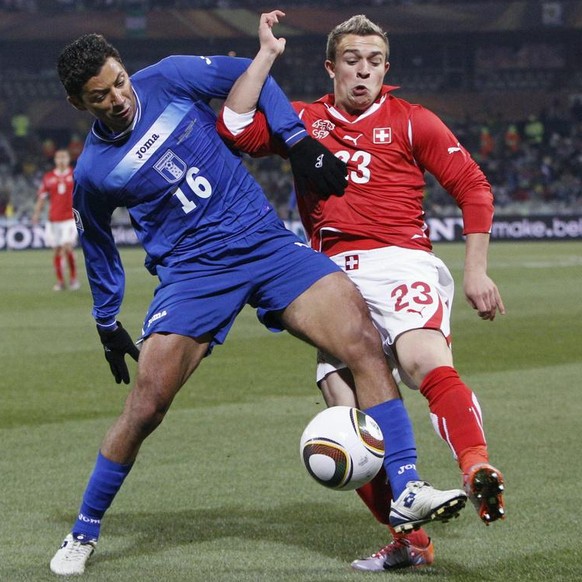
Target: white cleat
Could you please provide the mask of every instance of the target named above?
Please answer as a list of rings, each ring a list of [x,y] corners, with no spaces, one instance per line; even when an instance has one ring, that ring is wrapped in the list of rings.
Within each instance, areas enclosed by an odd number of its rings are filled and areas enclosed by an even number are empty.
[[[64,576],[71,575],[80,575],[84,573],[86,563],[96,549],[97,540],[92,539],[86,540],[81,536],[74,537],[70,532],[64,540],[61,546],[52,559],[50,563],[50,568],[53,573]]]
[[[367,558],[360,559],[353,561],[351,565],[353,569],[360,571],[377,572],[412,567],[428,566],[434,562],[434,548],[433,543],[429,540],[428,544],[424,547],[414,545],[409,539],[398,538],[393,540],[387,545]]]
[[[397,533],[408,532],[418,529],[421,525],[433,521],[446,522],[457,516],[464,507],[468,497],[465,492],[461,490],[440,491],[423,481],[410,481],[397,500],[392,503],[389,519],[391,525]]]

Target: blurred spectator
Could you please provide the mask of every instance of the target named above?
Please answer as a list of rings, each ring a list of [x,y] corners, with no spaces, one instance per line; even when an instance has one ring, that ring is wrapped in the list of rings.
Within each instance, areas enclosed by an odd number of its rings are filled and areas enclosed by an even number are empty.
[[[73,133],[67,147],[71,158],[72,163],[74,164],[82,152],[84,144],[83,141],[77,133]]]
[[[490,131],[489,126],[482,126],[481,128],[480,143],[479,152],[481,159],[486,159],[490,157],[494,153],[495,147],[495,140]]]
[[[507,126],[504,137],[504,143],[507,151],[510,155],[516,153],[519,149],[521,142],[521,137],[517,128],[516,124],[512,123]]]
[[[22,111],[18,111],[11,117],[11,124],[13,132],[13,144],[16,150],[21,151],[25,149],[26,147],[30,129],[30,119],[26,112]]]
[[[15,167],[17,159],[13,148],[9,140],[4,133],[0,132],[0,166],[5,165],[12,167]]]
[[[529,144],[536,146],[541,144],[543,142],[545,129],[543,123],[538,117],[534,115],[530,115],[524,127],[524,134]]]
[[[45,161],[52,161],[54,157],[57,147],[55,142],[52,138],[48,137],[42,141],[42,156]]]

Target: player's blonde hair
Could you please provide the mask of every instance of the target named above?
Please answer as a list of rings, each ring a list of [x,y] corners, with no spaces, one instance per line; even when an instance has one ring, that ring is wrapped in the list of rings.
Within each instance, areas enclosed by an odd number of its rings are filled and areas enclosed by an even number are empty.
[[[387,34],[381,27],[370,20],[363,14],[351,16],[352,17],[336,26],[329,34],[327,39],[326,56],[326,60],[335,61],[336,56],[337,46],[342,38],[347,35],[351,34],[359,36],[367,36],[374,35],[382,38],[386,46],[386,59],[388,59],[389,53],[389,43]]]

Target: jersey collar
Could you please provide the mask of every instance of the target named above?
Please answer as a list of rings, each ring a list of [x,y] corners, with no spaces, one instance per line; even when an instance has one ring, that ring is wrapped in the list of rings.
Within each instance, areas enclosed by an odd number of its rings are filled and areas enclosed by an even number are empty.
[[[335,98],[333,93],[328,94],[316,101],[323,104],[324,104],[332,116],[347,123],[353,123],[371,115],[377,111],[385,101],[391,91],[400,88],[396,86],[383,85],[379,95],[375,102],[366,110],[362,113],[356,116],[347,116],[347,114],[337,109],[334,104],[335,102]]]

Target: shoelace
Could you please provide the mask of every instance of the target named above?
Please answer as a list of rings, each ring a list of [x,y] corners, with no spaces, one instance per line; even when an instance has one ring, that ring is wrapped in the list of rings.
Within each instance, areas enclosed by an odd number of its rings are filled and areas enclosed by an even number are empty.
[[[87,553],[91,553],[94,549],[94,545],[90,542],[84,542],[77,540],[73,540],[72,544],[68,548],[68,556],[72,559],[79,557],[84,557]]]
[[[389,554],[395,551],[399,551],[404,548],[407,548],[409,544],[406,540],[396,539],[387,545],[382,548],[371,557],[378,558],[385,558]]]

